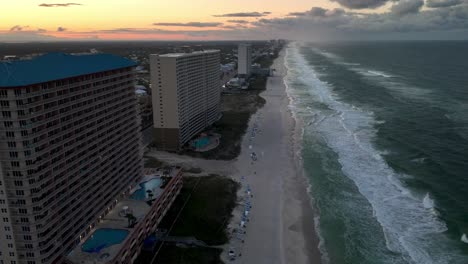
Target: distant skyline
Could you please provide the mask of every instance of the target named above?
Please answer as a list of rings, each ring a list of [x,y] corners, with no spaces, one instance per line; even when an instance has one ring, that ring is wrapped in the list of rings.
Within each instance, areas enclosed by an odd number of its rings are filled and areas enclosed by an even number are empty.
[[[410,39],[468,39],[468,0],[289,0],[246,0],[226,1],[204,0],[128,0],[98,1],[94,0],[44,1],[31,0],[11,1],[7,0],[0,4],[3,11],[0,23],[0,42],[84,40],[238,40],[247,39],[251,40],[281,38],[316,41],[325,40],[391,40]]]

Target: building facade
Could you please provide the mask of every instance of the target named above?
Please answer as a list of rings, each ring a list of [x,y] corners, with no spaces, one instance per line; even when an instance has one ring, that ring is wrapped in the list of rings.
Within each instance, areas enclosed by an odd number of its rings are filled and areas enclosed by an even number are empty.
[[[241,77],[246,78],[251,75],[252,55],[252,49],[250,44],[239,44],[238,49],[238,75]]]
[[[220,81],[220,52],[216,50],[208,50],[189,53],[180,53],[150,56],[154,128],[154,142],[157,148],[165,150],[178,150],[192,138],[219,119],[220,115],[221,86]]]
[[[27,60],[0,63],[0,143],[0,263],[19,264],[62,263],[61,258],[80,242],[115,204],[118,198],[126,195],[141,179],[143,172],[140,124],[135,93],[134,63],[124,58],[105,54],[81,55],[48,54]]]

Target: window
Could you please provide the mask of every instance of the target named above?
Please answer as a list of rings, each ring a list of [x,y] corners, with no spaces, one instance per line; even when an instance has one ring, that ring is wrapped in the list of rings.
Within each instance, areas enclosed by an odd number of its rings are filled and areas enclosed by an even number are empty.
[[[11,121],[4,121],[4,126],[7,127],[12,127],[13,126],[13,122]]]
[[[8,142],[7,145],[8,143],[8,147],[13,148],[17,147],[16,146],[16,142]]]
[[[7,209],[6,208],[2,208],[1,211],[3,213],[7,213]]]
[[[15,136],[14,132],[10,131],[7,131],[6,134],[7,137],[14,138]]]
[[[15,180],[14,183],[15,186],[23,186],[23,181],[17,180]],[[19,172],[20,174],[22,173],[20,172]]]
[[[17,158],[18,156],[18,152],[9,152],[10,157],[13,158]]]
[[[24,195],[24,191],[22,190],[16,190],[16,195]]]
[[[3,222],[7,223],[8,221],[9,223],[9,219],[7,218],[3,218]]]
[[[32,237],[29,235],[24,235],[24,239],[27,240],[32,240]]]
[[[12,167],[19,167],[20,165],[21,164],[17,161],[12,161],[11,164]]]
[[[3,118],[4,117],[8,118],[11,117],[11,112],[9,111],[2,111]]]

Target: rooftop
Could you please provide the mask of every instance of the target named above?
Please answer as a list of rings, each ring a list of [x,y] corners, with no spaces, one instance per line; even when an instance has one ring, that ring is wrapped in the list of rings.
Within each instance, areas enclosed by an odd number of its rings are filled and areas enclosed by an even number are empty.
[[[0,61],[0,87],[17,87],[41,83],[73,77],[116,69],[136,66],[136,63],[125,58],[109,54],[88,54],[74,55],[59,53],[49,53],[44,55],[34,57],[26,60],[4,61]]]
[[[214,53],[221,52],[218,50],[205,50],[203,51],[196,51],[189,53],[173,53],[157,55],[160,57],[175,58],[181,57],[185,57],[197,55],[204,54]]]

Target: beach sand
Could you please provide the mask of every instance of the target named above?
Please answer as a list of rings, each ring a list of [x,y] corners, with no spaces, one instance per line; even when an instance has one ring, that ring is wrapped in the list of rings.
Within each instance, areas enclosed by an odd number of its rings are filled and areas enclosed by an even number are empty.
[[[308,182],[303,173],[303,168],[300,155],[300,149],[302,128],[292,116],[289,106],[289,101],[283,79],[287,72],[284,62],[284,50],[275,61],[272,68],[276,69],[274,76],[268,79],[266,91],[260,95],[266,99],[266,105],[251,118],[248,131],[243,140],[242,151],[234,165],[237,173],[237,178],[243,185],[239,197],[250,200],[252,207],[249,213],[249,221],[245,229],[244,244],[238,239],[232,239],[230,246],[243,255],[236,259],[235,263],[321,263],[321,257],[318,248],[318,239],[314,229],[314,215],[309,196],[307,192]],[[244,210],[244,204],[236,210],[231,223],[231,228],[239,228],[240,217]],[[247,198],[245,191],[247,186],[251,188],[252,198]],[[256,153],[258,160],[252,162],[250,155],[251,151]],[[258,129],[252,139],[252,132],[254,126]]]
[[[273,76],[268,79],[266,90],[260,95],[266,99],[266,104],[251,118],[248,130],[243,139],[241,153],[238,158],[232,161],[224,161],[204,160],[162,152],[150,152],[149,154],[169,163],[181,165],[185,167],[199,167],[206,173],[215,173],[229,176],[243,184],[238,194],[240,205],[235,209],[229,227],[230,231],[236,229],[245,231],[245,235],[234,235],[229,244],[225,245],[222,257],[225,263],[271,264],[308,263],[321,263],[321,256],[318,247],[318,240],[314,227],[314,214],[307,191],[308,183],[304,175],[300,154],[301,125],[295,121],[289,109],[289,101],[283,79],[287,72],[284,62],[284,49],[271,67],[276,69]],[[241,217],[244,212],[244,202],[249,200],[252,207],[249,212],[248,221],[245,228],[239,228]],[[233,248],[237,258],[233,261],[228,260],[227,251]],[[253,162],[250,155],[254,151],[259,159]],[[247,197],[246,186],[250,187],[252,197]],[[257,127],[257,131],[252,139],[253,127]]]

